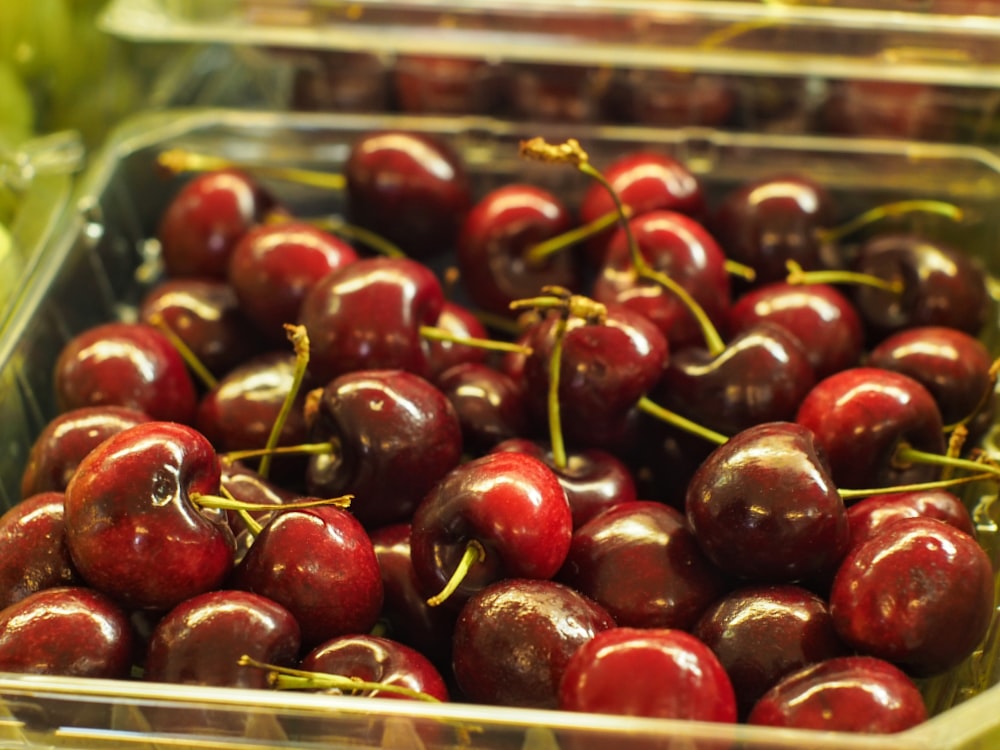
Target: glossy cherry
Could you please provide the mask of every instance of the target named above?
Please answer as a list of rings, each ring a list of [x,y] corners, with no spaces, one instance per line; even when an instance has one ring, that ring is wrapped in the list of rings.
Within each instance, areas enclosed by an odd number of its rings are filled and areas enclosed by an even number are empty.
[[[464,697],[472,702],[506,706],[553,708],[558,706],[560,684],[569,661],[574,652],[600,632],[615,626],[614,620],[601,606],[568,586],[549,580],[509,578],[492,584],[473,595],[463,607],[456,623],[453,638],[453,660],[454,676]]]
[[[460,159],[447,145],[431,135],[394,130],[365,134],[353,144],[345,168],[350,221],[383,236],[398,245],[406,254],[416,257],[438,255],[450,249],[463,219],[471,204],[469,177]]]
[[[926,517],[943,521],[972,536],[976,533],[972,517],[961,498],[946,489],[925,489],[906,492],[895,492],[868,496],[853,504],[846,510],[850,529],[852,547],[867,541],[901,519]]]
[[[837,632],[845,643],[860,652],[885,659],[916,676],[940,675],[970,655],[985,635],[993,614],[994,596],[992,563],[976,539],[948,524],[933,518],[899,519],[868,540],[852,548],[838,570],[830,591],[830,609]]]
[[[733,685],[741,718],[745,717],[761,696],[787,674],[808,665],[846,654],[847,650],[836,634],[826,601],[807,589],[791,584],[742,586],[728,593],[713,603],[703,614],[691,632],[714,652],[727,672]]]
[[[637,501],[608,508],[576,529],[566,561],[558,578],[605,607],[619,625],[640,628],[669,628],[690,629],[705,609],[728,589],[726,577],[706,558],[682,514],[670,506],[651,501]]]
[[[22,499],[46,491],[64,491],[79,463],[92,449],[109,436],[140,423],[150,421],[150,417],[138,410],[120,406],[95,406],[72,409],[56,416],[48,422],[31,446],[26,465],[22,474],[21,489]]]
[[[253,178],[240,170],[227,169],[199,174],[183,185],[163,211],[157,232],[161,245],[162,260],[166,273],[173,277],[189,276],[225,279],[230,255],[240,237],[260,221],[276,205],[273,197],[259,186]]]
[[[635,628],[619,626],[597,633],[574,653],[565,668],[559,689],[559,707],[565,710],[661,718],[734,723],[737,717],[736,702],[732,685],[719,660],[706,645],[683,630],[660,628]]]
[[[902,671],[885,661],[866,655],[838,657],[807,666],[788,675],[772,688],[759,700],[748,717],[748,723],[758,725],[868,734],[884,734],[904,731],[925,721],[927,713],[920,691]]]
[[[279,343],[285,340],[284,325],[294,323],[298,318],[300,306],[308,291],[328,273],[356,260],[358,255],[354,248],[342,240],[309,224],[296,221],[290,221],[255,227],[245,234],[232,250],[226,277],[241,308],[268,340]]]
[[[527,434],[529,421],[523,393],[519,383],[509,375],[486,364],[470,362],[451,367],[436,378],[437,386],[451,402],[460,424],[465,451],[473,455],[478,455],[487,451],[499,442]]]
[[[65,493],[65,521],[67,544],[74,563],[85,582],[130,608],[167,609],[196,594],[218,587],[232,569],[235,543],[223,512],[198,509],[192,499],[192,494],[219,495],[220,468],[216,453],[206,438],[191,428],[172,422],[147,422],[114,434],[85,456]]]
[[[466,216],[457,243],[457,260],[463,287],[476,306],[502,315],[511,315],[510,304],[514,300],[534,296],[545,286],[557,286],[578,290],[580,283],[579,264],[570,252],[559,252],[536,262],[528,258],[528,252],[534,245],[569,230],[571,223],[569,212],[562,202],[547,190],[527,184],[506,184],[485,195]]]
[[[848,549],[849,533],[845,506],[834,484],[818,441],[808,429],[791,422],[774,422],[745,429],[714,450],[701,465],[688,484],[686,510],[689,522],[706,555],[727,573],[736,577],[765,584],[822,579],[836,569]]]
[[[87,406],[113,405],[126,407],[143,412],[153,419],[169,420],[191,424],[196,406],[196,390],[184,360],[164,334],[151,326],[141,323],[110,322],[89,328],[77,334],[63,346],[56,361],[54,379],[57,404],[60,412]]]
[[[334,378],[312,402],[308,421],[313,441],[329,440],[335,444],[330,452],[311,457],[305,478],[310,494],[323,497],[353,494],[351,513],[369,528],[407,520],[424,497],[462,459],[462,433],[456,414],[446,396],[424,378],[403,370],[360,370]]]

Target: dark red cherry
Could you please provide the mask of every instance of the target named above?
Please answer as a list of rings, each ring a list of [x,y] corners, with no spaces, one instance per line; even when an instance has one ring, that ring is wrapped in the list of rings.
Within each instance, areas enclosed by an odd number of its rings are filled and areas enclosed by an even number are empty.
[[[749,182],[726,194],[717,208],[709,225],[727,257],[751,267],[756,271],[756,284],[783,280],[787,274],[786,262],[791,260],[808,270],[823,267],[822,244],[817,230],[832,226],[835,219],[835,208],[831,194],[814,179],[802,174],[780,174]]]
[[[493,61],[476,57],[467,58],[428,54],[402,54],[395,57],[391,75],[395,99],[401,111],[414,114],[448,114],[453,115],[486,114],[492,111],[503,96],[502,66]]]
[[[382,236],[398,245],[408,256],[423,257],[439,254],[451,248],[462,221],[471,204],[470,186],[465,167],[452,149],[432,136],[415,132],[383,131],[364,135],[353,144],[345,169],[350,221]]]
[[[443,310],[444,294],[440,283],[430,268],[414,260],[380,257],[358,260],[330,273],[311,289],[304,299],[298,320],[307,330],[311,347],[310,366],[313,376],[321,383],[353,370],[401,368],[426,377],[431,373],[427,345],[420,333],[420,326],[434,326]]]
[[[161,217],[157,234],[160,241],[164,270],[171,277],[192,276],[225,279],[230,255],[240,237],[263,218],[275,205],[275,200],[249,176],[237,170],[227,169],[199,174],[185,184],[167,206]]]
[[[714,450],[696,472],[689,483],[686,498],[687,517],[699,542],[708,557],[731,576],[764,583],[776,583],[822,579],[835,571],[850,544],[845,506],[834,485],[819,444],[809,430],[792,422],[764,423],[742,431]]]
[[[614,626],[614,620],[602,607],[570,587],[553,581],[509,578],[490,585],[472,596],[462,608],[454,630],[453,643],[454,676],[465,698],[473,702],[505,706],[557,708],[560,683],[572,654],[597,634]]]
[[[282,343],[286,338],[283,326],[297,322],[301,303],[310,288],[330,272],[356,260],[358,256],[354,248],[342,240],[309,224],[296,221],[289,221],[255,227],[245,234],[236,245],[229,260],[227,279],[243,312],[271,342]]]
[[[794,285],[779,281],[762,285],[748,291],[735,301],[730,309],[727,327],[730,335],[737,335],[765,321],[784,328],[799,340],[818,380],[837,371],[859,365],[864,346],[864,331],[859,314],[847,297],[832,286],[820,284]]]
[[[853,547],[838,570],[830,592],[830,609],[836,630],[845,643],[860,652],[890,661],[916,677],[943,673],[968,657],[984,638],[992,617],[994,601],[992,562],[975,538],[935,518],[911,518],[896,521],[865,542]]]
[[[51,491],[29,496],[0,515],[0,610],[38,591],[59,586],[79,585],[81,581],[72,562],[65,540],[64,509],[64,496],[62,492]]]
[[[101,442],[111,435],[151,419],[145,413],[131,408],[115,406],[95,406],[91,407],[81,407],[64,412],[48,422],[32,445],[22,477],[21,490],[22,499],[43,492],[65,490],[80,461]]]
[[[158,621],[147,647],[143,677],[148,681],[250,688],[268,688],[266,671],[239,663],[241,656],[246,655],[258,661],[281,666],[294,666],[298,658],[300,646],[300,628],[292,614],[278,603],[259,595],[243,591],[219,590],[197,595],[178,604]]]
[[[825,130],[838,134],[876,138],[901,138],[911,140],[950,140],[956,129],[956,118],[959,108],[947,105],[950,96],[938,87],[923,82],[850,78],[832,83],[821,111],[822,122]]]
[[[541,261],[531,261],[526,254],[533,246],[570,228],[570,215],[563,202],[547,190],[526,184],[508,184],[493,190],[482,198],[466,216],[458,239],[457,260],[463,287],[476,306],[502,315],[511,315],[510,304],[514,300],[536,296],[544,286],[557,286],[577,290],[581,281],[577,263],[571,251],[559,252]]]
[[[787,674],[808,665],[845,654],[847,650],[836,634],[827,603],[815,593],[791,584],[742,586],[714,602],[703,614],[691,632],[715,653],[732,681],[741,717],[745,717],[761,696]]]
[[[946,489],[931,489],[907,491],[868,496],[848,507],[847,515],[851,533],[851,545],[856,546],[877,535],[894,523],[902,519],[924,517],[940,520],[972,536],[976,533],[972,517],[961,498]]]
[[[716,327],[722,328],[725,323],[731,299],[730,277],[725,267],[725,258],[719,245],[699,221],[678,212],[661,209],[647,212],[629,221],[641,254],[653,269],[667,276],[686,290],[701,307]],[[624,231],[619,228],[609,241],[603,266],[599,270],[591,294],[597,301],[607,304],[618,304],[640,313],[653,322],[666,338],[673,350],[704,343],[703,330],[682,300],[674,293],[654,281],[639,278],[635,271]]]
[[[528,416],[522,389],[513,378],[500,370],[481,363],[469,362],[451,367],[436,378],[437,386],[452,404],[460,424],[465,452],[476,455],[486,452],[499,442],[526,434],[528,430]]]
[[[233,289],[223,280],[199,278],[165,279],[154,287],[144,298],[139,309],[139,320],[160,327],[160,321],[190,349],[196,360],[215,376],[219,377],[261,350],[260,341],[252,324],[241,309]]]
[[[155,419],[192,423],[196,406],[196,394],[193,381],[180,354],[160,331],[146,324],[111,322],[89,328],[73,337],[60,351],[54,374],[56,398],[60,412],[87,406],[116,405],[138,410]]]
[[[807,666],[788,675],[772,688],[759,700],[748,717],[748,723],[754,725],[871,734],[884,734],[904,731],[925,721],[927,713],[920,691],[902,671],[885,661],[866,655],[838,657]]]
[[[331,452],[311,457],[306,477],[309,493],[323,498],[353,494],[351,513],[369,528],[407,520],[425,496],[462,459],[462,437],[459,423],[449,399],[428,381],[412,373],[401,370],[362,370],[338,376],[329,383],[314,402],[314,412],[310,414],[310,433],[314,441],[329,440],[335,444]]]
[[[723,575],[705,556],[682,514],[670,506],[650,501],[637,501],[608,508],[576,529],[566,561],[558,578],[605,607],[619,625],[640,628],[669,628],[690,629],[708,606],[728,589]]]
[[[870,489],[937,479],[939,469],[935,466],[896,460],[896,454],[902,445],[930,453],[943,454],[945,449],[941,416],[934,398],[920,383],[906,375],[873,367],[855,367],[834,374],[816,384],[803,400],[796,415],[796,422],[812,432],[830,467],[830,475],[839,488]]]
[[[735,723],[737,716],[736,702],[732,685],[719,660],[706,645],[690,634],[678,629],[619,627],[597,632],[593,638],[581,645],[568,661],[560,684],[558,708],[574,711],[660,718]]]

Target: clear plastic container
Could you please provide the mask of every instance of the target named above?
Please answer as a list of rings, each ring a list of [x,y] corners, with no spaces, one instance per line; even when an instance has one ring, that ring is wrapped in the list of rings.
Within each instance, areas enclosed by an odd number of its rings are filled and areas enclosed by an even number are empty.
[[[356,137],[371,130],[394,127],[425,131],[449,140],[468,165],[477,194],[518,177],[562,194],[571,205],[580,198],[589,181],[573,169],[526,162],[517,156],[519,139],[539,135],[554,141],[571,134],[580,139],[597,166],[641,145],[679,157],[702,179],[712,197],[746,180],[788,170],[805,172],[829,187],[848,216],[893,199],[935,198],[961,205],[966,215],[954,239],[1000,275],[1000,157],[982,148],[893,141],[727,133],[704,129],[576,128],[570,133],[561,125],[523,127],[489,119],[285,114],[223,110],[149,112],[119,126],[80,182],[72,210],[65,214],[19,298],[19,305],[0,338],[0,510],[18,502],[21,473],[31,444],[55,411],[52,374],[58,351],[73,334],[102,321],[130,317],[148,282],[148,264],[158,251],[153,237],[158,217],[184,178],[165,179],[153,166],[160,150],[178,147],[258,164],[296,165],[333,172],[340,170]],[[798,748],[951,750],[993,747],[1000,737],[1000,687],[979,690],[1000,681],[1000,635],[994,626],[983,647],[957,669],[922,685],[933,719],[893,737],[863,736],[487,707],[124,682],[0,674],[0,747],[35,748],[171,747],[208,748],[294,747],[299,748],[376,747],[420,750],[456,746],[477,750],[548,750],[607,747],[772,750]],[[295,213],[337,212],[344,207],[338,195],[305,186],[271,185]],[[977,486],[967,497],[976,510],[981,541],[995,561],[1000,560],[1000,533],[991,488]],[[1000,316],[983,336],[993,353],[1000,351]]]

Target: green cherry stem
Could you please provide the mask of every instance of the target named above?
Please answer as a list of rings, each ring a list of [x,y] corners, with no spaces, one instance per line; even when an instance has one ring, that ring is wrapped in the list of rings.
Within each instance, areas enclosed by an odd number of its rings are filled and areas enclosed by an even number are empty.
[[[338,446],[337,442],[327,441],[328,442],[310,443],[289,446],[279,446],[269,450],[262,448],[255,449],[235,450],[219,454],[221,460],[229,462],[241,461],[246,459],[262,457],[269,454],[276,455],[327,455],[335,452]]]
[[[753,282],[756,278],[756,270],[750,266],[728,258],[724,262],[724,268],[729,275],[738,277],[748,282]]]
[[[440,605],[455,592],[467,575],[472,566],[486,559],[486,551],[482,544],[474,539],[469,541],[455,570],[440,592],[426,600],[428,606],[435,607]]]
[[[395,244],[381,235],[363,227],[349,223],[338,217],[330,216],[321,218],[307,219],[306,221],[316,227],[331,234],[360,242],[382,256],[393,258],[406,258],[406,254]]]
[[[617,209],[604,214],[587,223],[534,245],[527,250],[524,257],[527,263],[532,266],[540,265],[551,256],[569,247],[598,234],[618,222],[621,218]],[[634,213],[630,206],[624,204],[622,208],[627,218],[631,217]]]
[[[242,163],[213,155],[188,151],[184,149],[176,148],[163,151],[157,157],[158,166],[173,174],[189,172],[208,172],[231,168],[236,168],[259,176],[323,189],[341,191],[346,187],[346,181],[343,175],[293,167]]]
[[[814,270],[806,271],[795,261],[790,260],[785,264],[788,271],[786,282],[793,285],[820,284],[852,284],[870,286],[895,294],[902,293],[904,286],[901,280],[887,280],[874,275],[838,269],[832,270]]]
[[[260,662],[247,655],[242,655],[238,662],[240,666],[248,666],[267,670],[269,686],[282,690],[337,690],[347,694],[354,694],[364,691],[392,694],[429,702],[439,702],[437,698],[425,693],[401,686],[363,680],[355,677],[316,672],[312,672]]]
[[[655,282],[677,296],[695,318],[701,328],[709,354],[717,357],[725,348],[722,338],[704,310],[685,288],[663,273],[651,267],[640,250],[621,198],[601,172],[592,165],[586,152],[575,139],[569,139],[561,144],[550,144],[542,138],[537,137],[520,143],[520,153],[522,157],[544,162],[570,164],[586,175],[597,181],[608,193],[615,206],[620,224],[625,234],[632,264],[637,276]]]
[[[450,343],[494,351],[531,355],[531,348],[515,343],[477,337],[459,336],[448,331],[434,326],[420,326],[419,333],[424,339]]]
[[[964,215],[960,207],[942,201],[917,199],[899,201],[873,207],[841,225],[836,227],[816,230],[817,235],[821,241],[832,244],[869,225],[884,218],[918,212],[938,214],[956,222],[962,221]]]
[[[919,483],[870,489],[837,489],[838,494],[846,501],[861,499],[875,495],[888,494],[893,494],[936,489],[946,489],[975,482],[988,480],[997,481],[997,474],[993,472],[983,472],[953,478]]]
[[[293,381],[274,422],[264,447],[266,453],[262,456],[258,469],[258,473],[264,480],[268,478],[274,450],[278,445],[282,431],[291,412],[300,389],[308,367],[310,355],[310,344],[307,332],[304,326],[285,324],[284,328],[289,339],[293,346],[295,357],[295,364],[293,372]]]
[[[238,511],[243,510],[249,512],[255,511],[296,510],[318,507],[333,506],[343,508],[348,508],[354,496],[348,495],[330,498],[319,498],[287,502],[279,505],[260,503],[252,503],[228,497],[195,493],[191,493],[190,497],[193,502],[201,507],[215,509]]]
[[[559,392],[561,377],[561,369],[563,345],[567,328],[567,317],[560,317],[556,323],[553,345],[549,363],[549,378],[547,398],[547,414],[550,436],[550,441],[554,465],[559,469],[565,469],[568,461],[561,423]]]
[[[155,312],[148,316],[148,322],[162,333],[178,352],[183,360],[205,387],[210,390],[216,387],[218,383],[217,379],[200,360],[185,342],[173,329],[167,322],[161,313]]]
[[[642,411],[658,419],[689,433],[700,437],[710,442],[721,445],[728,441],[729,437],[710,429],[702,426],[684,417],[657,404],[644,395],[637,403],[637,407]]]
[[[1000,477],[1000,467],[996,466],[991,463],[962,458],[945,454],[937,454],[916,449],[902,442],[893,455],[893,463],[902,467],[912,464],[918,464],[934,466],[955,470],[962,470],[977,473],[987,472],[996,477]]]

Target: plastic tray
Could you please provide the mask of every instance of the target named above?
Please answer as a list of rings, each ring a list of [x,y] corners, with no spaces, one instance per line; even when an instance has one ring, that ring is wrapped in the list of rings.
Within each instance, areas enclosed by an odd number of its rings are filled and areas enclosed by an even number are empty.
[[[130,317],[143,291],[139,270],[157,250],[153,236],[158,216],[183,179],[166,180],[154,170],[155,155],[165,148],[181,147],[253,163],[302,165],[332,171],[340,169],[355,138],[371,129],[395,127],[432,132],[448,140],[466,160],[478,194],[518,176],[559,192],[573,205],[589,182],[573,169],[524,162],[516,154],[519,139],[540,134],[554,141],[575,134],[598,165],[641,144],[684,159],[705,182],[711,198],[745,180],[791,169],[807,172],[830,188],[849,216],[874,204],[908,197],[939,198],[961,205],[967,213],[958,238],[995,273],[1000,272],[1000,158],[978,147],[728,133],[698,129],[582,128],[569,133],[562,126],[534,127],[477,118],[395,118],[202,110],[147,113],[118,127],[79,184],[73,210],[66,214],[19,300],[19,306],[0,339],[0,509],[19,501],[19,478],[31,443],[55,411],[51,373],[60,348],[76,332],[107,319]],[[924,686],[933,712],[953,705],[914,730],[887,737],[819,733],[450,704],[434,705],[402,701],[0,674],[0,747],[124,748],[390,747],[402,750],[460,746],[475,750],[548,750],[615,747],[768,750],[799,748],[938,750],[990,747],[1000,738],[1000,686],[971,697],[967,687],[978,675],[996,683],[998,637],[994,628],[983,650],[954,672]],[[335,194],[274,184],[288,206],[304,213],[341,208]],[[996,519],[984,514],[978,519],[982,542],[995,560],[1000,559]],[[1000,325],[990,326],[986,340],[993,352],[1000,351]]]

